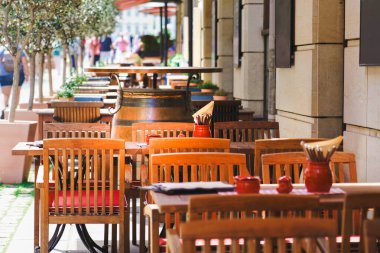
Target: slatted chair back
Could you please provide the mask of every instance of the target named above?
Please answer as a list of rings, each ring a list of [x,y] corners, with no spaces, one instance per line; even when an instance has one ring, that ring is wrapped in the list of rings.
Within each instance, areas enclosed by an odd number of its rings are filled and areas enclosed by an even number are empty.
[[[219,195],[197,196],[190,198],[188,210],[189,214],[189,220],[227,219],[237,219],[256,218],[279,217],[291,216],[294,217],[302,217],[306,215],[305,211],[310,211],[309,214],[310,215],[319,208],[319,196],[297,195],[262,194],[245,194],[243,195]]]
[[[380,236],[380,219],[377,219],[373,220],[368,220],[364,221],[364,245],[365,253],[380,252],[380,247],[378,243],[376,242],[379,240]]]
[[[178,153],[156,154],[150,157],[152,166],[149,167],[150,180],[150,184],[162,182],[186,182],[209,181],[223,181],[231,184],[234,183],[234,176],[248,176],[249,174],[246,165],[245,157],[243,154],[216,152],[186,152],[184,153]]]
[[[299,218],[284,219],[278,218],[271,218],[263,220],[229,220],[217,221],[213,220],[209,221],[192,221],[181,224],[180,232],[173,230],[168,230],[168,238],[169,252],[189,253],[202,252],[262,252],[267,253],[278,252],[292,252],[296,253],[307,252],[317,252],[316,245],[322,241],[327,239],[326,247],[330,253],[336,251],[336,246],[335,237],[337,234],[336,224],[333,220],[327,221],[316,218],[311,219]],[[293,238],[292,249],[289,251],[286,242],[289,238]],[[262,238],[264,238],[264,243],[261,249],[257,246]],[[277,246],[273,247],[271,243],[273,239],[277,239]],[[306,239],[310,243],[305,247],[302,241]],[[210,246],[216,243],[216,247]],[[201,244],[199,240],[203,240]]]
[[[44,139],[57,138],[110,138],[110,124],[86,123],[45,123],[43,128],[44,130]]]
[[[286,175],[292,178],[293,183],[299,183],[302,181],[301,172],[307,165],[307,160],[304,152],[287,152],[283,153],[262,154],[262,169],[261,173],[264,184],[277,183],[277,180],[282,176]],[[345,152],[335,152],[331,158],[330,167],[333,173],[333,183],[340,183],[349,182],[353,183],[357,182],[357,177],[355,156],[353,153]]]
[[[152,134],[156,134],[161,135],[161,137],[171,138],[176,137],[181,133],[187,137],[191,136],[194,129],[194,123],[184,122],[144,122],[140,123],[136,123],[132,124],[132,142],[145,142],[147,135]]]
[[[65,139],[50,139],[44,140],[43,149],[43,157],[44,165],[42,173],[38,178],[38,186],[41,190],[41,252],[47,252],[49,229],[49,224],[88,224],[92,223],[105,224],[119,224],[119,252],[124,252],[125,235],[129,232],[125,230],[126,214],[126,201],[124,195],[126,175],[130,175],[130,168],[126,172],[124,163],[125,153],[125,144],[123,140],[109,139]]]
[[[326,139],[318,138],[275,138],[271,139],[263,139],[255,140],[254,163],[254,175],[259,176],[261,169],[261,156],[264,154],[270,153],[293,152],[302,151],[302,148],[300,144],[301,141],[308,142],[313,142],[320,141]]]
[[[342,220],[342,239],[341,252],[351,252],[353,244],[350,243],[350,237],[354,235],[359,235],[360,239],[358,252],[364,252],[363,223],[366,219],[379,218],[380,216],[380,192],[370,192],[368,193],[355,193],[347,194],[345,200],[343,209]]]
[[[279,130],[279,122],[257,121],[233,121],[231,122],[215,122],[214,127],[214,137],[221,138],[226,138],[231,140],[231,142],[253,142],[258,139],[265,139],[278,138],[280,137]]]
[[[101,119],[100,112],[100,108],[104,107],[104,102],[86,102],[72,101],[68,102],[56,101],[52,101],[51,106],[54,110],[53,118],[56,122],[87,123],[92,123],[97,122]]]

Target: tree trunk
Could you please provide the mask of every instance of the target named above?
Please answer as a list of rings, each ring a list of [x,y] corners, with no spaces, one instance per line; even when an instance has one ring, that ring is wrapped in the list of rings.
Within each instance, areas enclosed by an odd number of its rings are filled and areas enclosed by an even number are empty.
[[[82,44],[83,38],[81,38],[80,41],[79,49],[78,64],[77,68],[80,70],[80,74],[83,74],[84,71],[83,70],[84,54]]]
[[[31,111],[33,107],[34,98],[35,92],[35,71],[36,67],[35,64],[36,52],[31,52],[30,55],[30,64],[29,73],[29,77],[30,83],[29,81],[30,89],[29,99],[28,106],[28,110]]]
[[[66,67],[67,63],[67,54],[66,52],[67,46],[68,45],[64,44],[62,46],[62,52],[63,62],[62,79],[62,87],[65,84],[66,80],[66,71],[67,65]]]
[[[43,103],[43,84],[44,66],[44,54],[41,50],[38,63],[39,73],[39,102],[42,103]]]
[[[78,56],[76,52],[73,52],[73,54],[75,65],[75,72],[77,76],[78,74],[78,67],[79,69],[78,60]]]
[[[14,65],[14,71],[12,88],[10,105],[9,112],[9,116],[8,121],[12,124],[15,120],[15,115],[16,109],[18,102],[18,92],[20,77],[20,66],[22,51],[20,51],[13,57]]]
[[[69,76],[71,76],[72,70],[72,61],[70,49],[71,48],[67,47],[67,51],[66,52],[68,56],[69,73]]]
[[[49,83],[49,96],[52,97],[53,95],[53,88],[52,71],[52,62],[51,60],[52,56],[51,52],[52,54],[52,49],[48,49],[47,54],[47,65],[48,69]]]

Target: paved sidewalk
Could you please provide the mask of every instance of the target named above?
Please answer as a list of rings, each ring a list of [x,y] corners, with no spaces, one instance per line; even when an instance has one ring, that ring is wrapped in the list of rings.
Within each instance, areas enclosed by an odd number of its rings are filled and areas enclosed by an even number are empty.
[[[21,191],[20,188],[8,186],[1,186],[0,193],[0,251],[1,253],[10,252],[16,252],[14,251],[10,251],[7,249],[13,237],[16,232],[21,221],[25,214],[32,205],[33,200],[33,196],[31,193],[33,190],[33,188],[24,188]]]

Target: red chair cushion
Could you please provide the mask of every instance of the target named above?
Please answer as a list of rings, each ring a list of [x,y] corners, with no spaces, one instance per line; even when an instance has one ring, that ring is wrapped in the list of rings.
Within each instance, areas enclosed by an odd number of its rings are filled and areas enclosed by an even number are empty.
[[[117,190],[113,191],[113,207],[118,207],[119,205],[119,192],[120,191]],[[49,207],[56,207],[55,197],[55,193],[54,191],[50,191],[49,196]],[[106,207],[110,207],[110,191],[106,189],[105,194],[105,205]],[[63,202],[64,198],[63,195],[63,191],[59,191],[58,194],[58,207],[63,207]],[[77,191],[74,191],[74,207],[79,207],[79,191],[75,190]],[[71,207],[71,191],[67,191],[66,194],[66,207],[69,208]],[[94,207],[95,203],[95,191],[91,190],[90,191],[90,207]],[[102,191],[98,189],[98,195],[97,204],[99,207],[102,206]],[[82,207],[86,207],[86,192],[84,189],[82,192]],[[123,193],[124,199],[124,206],[127,206],[127,202],[125,197]]]

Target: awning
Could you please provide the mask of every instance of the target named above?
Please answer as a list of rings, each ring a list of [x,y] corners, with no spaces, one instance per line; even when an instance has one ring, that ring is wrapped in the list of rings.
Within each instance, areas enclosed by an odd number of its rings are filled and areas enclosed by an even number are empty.
[[[116,0],[115,3],[115,5],[120,11],[128,9],[134,7],[138,5],[144,4],[149,2],[152,0]]]
[[[161,9],[163,14],[164,12],[164,6],[160,7],[157,7],[147,8],[140,10],[139,11],[146,14],[156,15],[160,15],[160,13]],[[168,16],[175,16],[176,14],[176,7],[174,6],[168,6]]]

